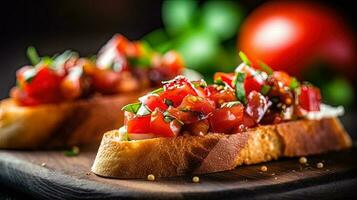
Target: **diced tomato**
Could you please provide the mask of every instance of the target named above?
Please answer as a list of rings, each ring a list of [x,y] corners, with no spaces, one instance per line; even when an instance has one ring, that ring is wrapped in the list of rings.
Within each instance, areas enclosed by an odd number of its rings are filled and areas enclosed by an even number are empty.
[[[247,96],[251,93],[249,92],[255,91],[260,92],[262,87],[263,86],[265,81],[264,80],[262,76],[258,74],[257,74],[253,76],[247,76],[245,80],[244,81],[244,87],[246,95]]]
[[[210,124],[211,130],[212,132],[219,133],[224,133],[228,134],[232,133],[235,128],[236,127],[242,125],[243,121],[244,106],[240,104],[238,104],[228,108],[230,107],[225,107],[219,108],[212,112],[208,119]]]
[[[165,137],[172,137],[176,136],[180,132],[181,126],[181,124],[175,119],[165,118],[164,114],[160,111],[157,109],[152,113],[151,117],[150,126],[151,133]]]
[[[320,110],[321,98],[320,90],[316,87],[308,85],[302,85],[301,88],[301,93],[299,97],[299,103],[302,108],[308,111],[318,111]]]
[[[225,83],[229,85],[230,87],[235,88],[235,85],[234,87],[233,82],[235,75],[234,73],[230,73],[216,72],[214,75],[214,80],[215,82],[219,80],[220,80]]]
[[[25,91],[24,91],[19,88],[15,87],[11,90],[10,95],[11,97],[16,100],[16,102],[22,106],[35,106],[41,104],[38,100],[33,98],[29,96],[28,95]]]
[[[134,116],[128,119],[126,119],[126,124],[128,134],[129,133],[151,133],[150,124],[151,115],[147,115],[143,116]]]
[[[246,110],[245,110],[248,116],[252,118],[256,123],[259,123],[261,119],[262,119],[268,108],[268,102],[266,98],[260,93],[255,91],[253,91],[248,95],[247,99],[247,103]]]
[[[64,75],[58,73],[54,70],[46,66],[42,66],[37,68],[35,73],[29,79],[28,75],[25,75],[29,70],[36,70],[34,69],[26,68],[20,69],[17,75],[18,81],[20,85],[21,94],[18,92],[18,100],[20,104],[25,105],[39,104],[54,103],[60,102],[63,98],[60,87],[61,82],[63,79]],[[27,76],[27,80],[25,80],[26,76]]]
[[[94,86],[97,91],[104,94],[113,94],[117,92],[117,87],[116,87],[119,82],[121,78],[121,74],[120,73],[109,70],[96,69],[96,72],[92,75],[93,81]]]
[[[215,109],[215,105],[214,102],[208,99],[201,97],[191,95],[187,95],[182,101],[182,102],[178,108],[182,110],[189,111],[197,112],[202,113],[206,115],[210,113]]]
[[[184,68],[184,64],[183,59],[180,54],[174,51],[170,51],[166,53],[165,53],[161,60],[161,63],[159,67],[158,68],[161,73],[163,73],[164,77],[167,78],[172,78],[180,74]]]
[[[274,71],[272,75],[271,76],[275,79],[283,83],[285,87],[286,86],[289,87],[291,83],[292,79],[286,72],[280,71]]]
[[[169,107],[167,111],[168,111],[168,113],[184,123],[185,124],[190,124],[199,121],[201,117],[200,114],[201,113],[190,111],[184,111],[177,108],[171,107]]]
[[[150,110],[150,111],[154,111],[157,108],[164,111],[165,110],[168,108],[168,105],[165,104],[164,99],[157,94],[152,94],[150,93],[144,96],[139,98],[139,101],[146,105]]]
[[[190,94],[193,95],[197,96],[197,93],[194,87],[185,77],[181,76],[177,76],[176,78],[164,84],[164,92],[160,95],[163,99],[170,100],[173,104],[174,108],[180,105],[184,97],[185,97]]]
[[[217,90],[217,88],[213,86],[208,86],[207,89],[208,89],[210,94],[209,99],[213,100],[217,106],[219,106],[225,102],[236,101],[237,99],[235,94],[233,90],[229,89],[219,90]]]

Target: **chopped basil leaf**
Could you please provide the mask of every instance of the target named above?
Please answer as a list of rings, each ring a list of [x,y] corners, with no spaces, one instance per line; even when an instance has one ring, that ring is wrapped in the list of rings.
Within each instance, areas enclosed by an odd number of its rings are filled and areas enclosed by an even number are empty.
[[[164,89],[162,86],[161,88],[156,89],[150,93],[154,94],[159,94],[163,92],[164,90]]]
[[[239,53],[239,56],[244,63],[249,66],[251,66],[251,62],[250,61],[246,55],[247,54],[244,54],[241,50]]]
[[[136,114],[137,115],[144,116],[145,115],[149,115],[151,112],[147,107],[146,105],[142,104],[141,105]]]
[[[271,100],[270,101],[274,103],[278,103],[280,101],[279,97],[273,97],[269,99]]]
[[[264,95],[266,95],[270,92],[271,88],[271,86],[267,85],[263,85],[261,89],[261,93]]]
[[[175,118],[174,116],[170,115],[170,113],[166,111],[163,113],[164,117],[164,121],[168,123],[173,122],[171,121],[175,120],[182,125],[183,125],[185,124],[181,121]]]
[[[129,64],[132,66],[136,67],[140,67],[147,68],[151,66],[151,58],[147,56],[142,56],[144,57],[134,57],[128,58]]]
[[[165,99],[164,102],[167,106],[173,106],[173,101],[168,99]]]
[[[135,103],[129,104],[123,107],[122,110],[134,113],[135,114],[137,113],[142,104],[143,103],[137,102],[139,103]]]
[[[264,71],[269,75],[273,73],[273,72],[272,68],[262,61],[257,62],[259,63],[259,65],[263,71]]]
[[[203,80],[198,81],[200,82],[195,82],[193,83],[194,87],[204,87],[202,88],[207,87],[207,83]]]
[[[221,105],[221,109],[222,107],[226,107],[230,108],[234,106],[239,105],[242,103],[238,101],[233,101],[231,102],[226,102]]]
[[[218,79],[214,80],[214,83],[218,85],[225,85],[220,76]]]
[[[235,92],[237,99],[243,103],[244,104],[248,103],[247,102],[245,94],[244,83],[244,79],[245,81],[246,74],[241,72],[238,72],[237,74],[236,81],[237,79],[235,86]]]
[[[77,156],[78,155],[80,150],[79,149],[77,146],[73,146],[71,150],[68,150],[64,152],[64,155],[70,157]]]
[[[35,68],[31,68],[31,69],[26,70],[23,75],[24,75],[24,79],[26,83],[29,83],[33,80],[37,73],[37,70]]]
[[[299,87],[300,84],[298,80],[294,77],[292,79],[289,87],[291,88],[289,89],[293,89],[292,90],[298,87]]]
[[[54,61],[53,58],[46,56],[44,57],[42,57],[40,63],[39,63],[35,66],[41,66],[41,64],[42,64],[46,65],[50,67],[54,66],[52,65]]]
[[[41,60],[36,50],[33,46],[31,46],[27,48],[27,55],[29,59],[33,66],[37,65]]]

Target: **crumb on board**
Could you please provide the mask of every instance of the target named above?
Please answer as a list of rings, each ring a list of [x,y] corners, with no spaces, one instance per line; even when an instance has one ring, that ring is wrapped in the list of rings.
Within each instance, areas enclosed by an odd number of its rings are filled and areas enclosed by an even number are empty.
[[[268,170],[267,166],[263,165],[262,167],[261,165],[261,171],[266,172]]]
[[[192,178],[192,182],[195,183],[199,183],[200,182],[200,178],[197,176],[195,176]]]
[[[88,177],[91,173],[92,172],[87,172],[86,174]]]
[[[147,180],[152,181],[156,180],[155,179],[155,176],[153,174],[149,174],[147,177]]]
[[[42,165],[40,166],[45,167],[46,165],[46,163],[44,162],[40,164]]]
[[[299,160],[300,164],[306,164],[307,162],[307,158],[305,157],[300,157]]]
[[[276,180],[279,178],[277,177],[273,178]]]
[[[324,166],[322,162],[318,162],[320,163],[317,163],[316,167],[317,165],[317,168],[322,169]]]

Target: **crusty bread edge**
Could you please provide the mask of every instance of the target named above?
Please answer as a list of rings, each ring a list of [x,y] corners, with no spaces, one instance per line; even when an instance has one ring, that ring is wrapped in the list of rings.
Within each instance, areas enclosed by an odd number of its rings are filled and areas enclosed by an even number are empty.
[[[157,138],[145,140],[127,141],[119,141],[117,136],[118,132],[116,130],[105,133],[100,146],[92,168],[93,172],[100,176],[116,178],[144,178],[149,174],[153,174],[158,177],[165,177],[178,176],[188,174],[200,174],[231,170],[240,165],[247,164],[253,164],[268,161],[282,157],[290,157],[317,154],[330,151],[336,151],[350,147],[352,143],[350,138],[337,118],[328,118],[319,120],[301,120],[288,122],[276,125],[261,126],[249,131],[237,134],[230,135],[218,134],[209,134],[205,136],[181,136],[174,138]]]

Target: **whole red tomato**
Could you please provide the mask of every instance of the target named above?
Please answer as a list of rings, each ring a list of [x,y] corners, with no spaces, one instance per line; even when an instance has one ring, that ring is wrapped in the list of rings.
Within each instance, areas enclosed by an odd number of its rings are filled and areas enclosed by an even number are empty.
[[[325,63],[336,67],[340,70],[351,75],[355,72],[356,50],[352,32],[338,16],[335,12],[319,5],[306,2],[295,2],[286,1],[282,2],[273,2],[265,4],[255,10],[248,17],[242,26],[239,36],[238,47],[254,62],[253,66],[257,67],[257,61],[262,61],[276,70],[282,70],[294,75],[300,75],[303,68],[317,62]]]

